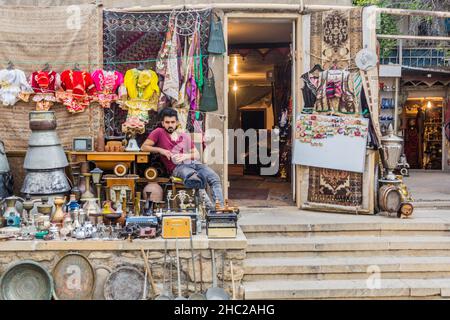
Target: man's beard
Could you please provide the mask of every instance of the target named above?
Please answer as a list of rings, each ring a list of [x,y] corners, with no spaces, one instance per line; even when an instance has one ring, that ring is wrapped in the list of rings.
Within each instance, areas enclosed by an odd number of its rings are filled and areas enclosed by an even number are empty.
[[[169,128],[165,128],[166,132],[169,132],[167,133],[171,134],[176,130],[174,128],[170,127]]]

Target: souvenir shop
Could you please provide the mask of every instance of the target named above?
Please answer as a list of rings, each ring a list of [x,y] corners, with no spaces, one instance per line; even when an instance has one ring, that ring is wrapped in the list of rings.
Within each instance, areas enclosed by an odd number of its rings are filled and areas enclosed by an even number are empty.
[[[403,99],[401,109],[399,127],[403,134],[405,147],[404,152],[408,163],[411,169],[415,169],[447,171],[450,166],[447,162],[448,156],[448,142],[450,137],[448,134],[448,118],[449,114],[448,109],[448,74],[437,72],[429,72],[413,70],[403,70],[403,74],[401,91]]]
[[[239,209],[226,201],[207,208],[205,198],[198,189],[188,188],[186,181],[170,174],[162,164],[159,155],[141,151],[140,147],[150,132],[160,125],[157,111],[167,106],[178,110],[179,132],[185,131],[202,136],[208,116],[220,118],[212,68],[208,66],[211,58],[223,59],[226,50],[221,18],[209,8],[198,10],[174,10],[162,12],[130,13],[102,10],[94,5],[83,5],[81,9],[82,22],[79,29],[64,28],[66,7],[15,9],[0,10],[3,24],[17,25],[31,23],[31,29],[19,28],[3,39],[12,45],[0,53],[4,66],[0,72],[0,107],[4,117],[0,128],[2,205],[0,233],[2,253],[0,291],[2,299],[173,299],[226,299],[243,296],[240,290],[246,239],[237,226]],[[30,42],[50,26],[34,25],[44,13],[57,17],[52,27],[62,30],[61,34],[42,36],[37,44],[26,52],[19,43]],[[202,150],[202,140],[196,147]]]
[[[402,141],[391,130],[381,136],[378,111],[378,79],[375,30],[366,21],[373,21],[374,9],[315,10],[305,15],[294,13],[246,13],[208,8],[165,10],[108,9],[91,5],[80,5],[81,25],[67,28],[66,7],[0,9],[0,20],[6,32],[0,34],[0,42],[9,42],[0,51],[0,60],[5,65],[0,72],[0,109],[3,118],[0,124],[2,202],[1,229],[0,295],[4,299],[22,299],[37,296],[41,299],[171,299],[216,299],[241,298],[247,240],[238,225],[239,207],[226,200],[208,210],[201,191],[185,187],[185,181],[169,174],[156,154],[140,151],[140,147],[150,132],[159,126],[157,111],[166,106],[178,110],[180,129],[201,137],[209,127],[223,132],[223,149],[228,150],[230,137],[227,129],[266,129],[279,134],[279,149],[276,163],[280,168],[271,176],[286,186],[286,200],[294,199],[298,208],[324,211],[371,214],[381,211],[405,217],[413,213],[409,194],[399,175],[395,174]],[[225,200],[234,193],[232,176],[256,176],[267,164],[245,162],[245,152],[233,155],[244,160],[243,166],[236,167],[225,151],[223,164],[210,164],[222,179]],[[50,26],[41,23],[43,14],[55,17],[49,31]],[[205,140],[193,140],[202,154]],[[284,38],[275,38],[276,29],[285,34]],[[265,183],[265,203],[271,201]],[[34,44],[23,51],[23,42]],[[23,291],[22,281],[31,283]],[[256,33],[266,34],[257,41]]]

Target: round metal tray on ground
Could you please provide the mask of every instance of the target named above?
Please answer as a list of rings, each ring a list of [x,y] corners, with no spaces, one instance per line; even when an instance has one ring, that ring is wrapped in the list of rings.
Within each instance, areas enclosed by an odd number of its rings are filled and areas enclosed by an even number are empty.
[[[62,257],[56,264],[53,270],[54,286],[55,284],[54,294],[54,298],[60,300],[87,300],[92,299],[92,297],[95,285],[95,271],[87,258],[78,253],[69,253]]]
[[[105,299],[108,300],[138,300],[142,299],[144,288],[144,278],[147,282],[143,273],[135,267],[129,266],[122,266],[117,269],[111,273],[105,283],[104,291]]]
[[[30,260],[24,260],[13,265],[7,269],[0,279],[0,291],[1,299],[6,300],[50,300],[53,292],[53,280],[51,274],[40,264]]]

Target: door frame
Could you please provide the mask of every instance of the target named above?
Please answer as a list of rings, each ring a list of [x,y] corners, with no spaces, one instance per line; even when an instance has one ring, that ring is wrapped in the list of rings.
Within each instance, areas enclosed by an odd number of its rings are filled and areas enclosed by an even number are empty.
[[[223,22],[224,36],[226,49],[224,61],[224,77],[223,81],[224,103],[224,113],[225,117],[224,126],[224,151],[224,158],[223,177],[224,181],[223,186],[224,198],[228,197],[229,180],[228,169],[229,160],[228,157],[228,143],[229,139],[228,132],[228,118],[229,114],[228,95],[229,90],[228,67],[229,63],[228,48],[228,19],[233,19],[240,18],[245,19],[250,18],[265,19],[290,19],[293,25],[293,38],[291,42],[293,46],[293,61],[292,66],[293,78],[291,83],[293,104],[292,109],[292,130],[294,130],[295,119],[297,111],[302,102],[302,97],[300,94],[300,79],[303,69],[303,62],[301,54],[302,26],[302,15],[294,13],[280,13],[276,12],[254,13],[240,11],[228,12],[224,13]],[[296,179],[297,171],[297,166],[293,164],[293,169],[291,173],[292,189],[292,193],[293,199],[297,199],[298,195],[298,180]],[[292,140],[294,137],[294,132],[292,132]]]

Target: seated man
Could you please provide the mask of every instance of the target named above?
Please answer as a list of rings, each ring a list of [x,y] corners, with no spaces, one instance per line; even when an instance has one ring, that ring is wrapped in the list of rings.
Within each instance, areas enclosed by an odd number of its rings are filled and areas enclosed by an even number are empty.
[[[141,147],[141,151],[159,153],[161,160],[169,173],[182,179],[185,186],[191,188],[200,189],[201,194],[205,196],[207,208],[214,209],[214,205],[210,200],[205,191],[206,183],[211,187],[213,196],[214,204],[217,199],[223,207],[223,197],[222,188],[219,176],[210,168],[199,161],[199,154],[189,134],[177,130],[178,124],[178,115],[175,109],[169,107],[161,110],[160,113],[162,128],[157,128],[152,131]]]

